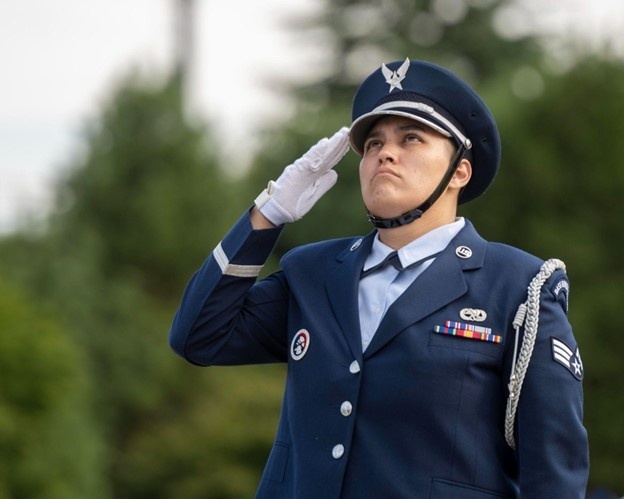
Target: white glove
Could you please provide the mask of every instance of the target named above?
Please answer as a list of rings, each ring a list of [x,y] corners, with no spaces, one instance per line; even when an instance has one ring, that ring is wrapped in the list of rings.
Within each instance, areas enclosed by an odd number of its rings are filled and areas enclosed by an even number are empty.
[[[346,153],[349,147],[348,137],[349,129],[344,126],[330,138],[323,138],[300,158],[286,168],[276,181],[270,181],[267,188],[255,200],[255,205],[270,222],[277,226],[298,220],[303,217],[322,196],[336,183],[337,173],[332,169]]]

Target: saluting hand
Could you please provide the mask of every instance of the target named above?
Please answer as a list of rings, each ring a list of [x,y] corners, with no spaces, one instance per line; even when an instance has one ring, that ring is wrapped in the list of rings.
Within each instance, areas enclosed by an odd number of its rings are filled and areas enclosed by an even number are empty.
[[[349,147],[348,136],[349,131],[348,127],[343,127],[330,138],[323,138],[300,158],[286,168],[276,181],[270,181],[267,188],[256,198],[255,204],[262,214],[273,224],[277,226],[298,220],[303,217],[322,196],[336,183],[337,175],[333,168],[346,153]]]

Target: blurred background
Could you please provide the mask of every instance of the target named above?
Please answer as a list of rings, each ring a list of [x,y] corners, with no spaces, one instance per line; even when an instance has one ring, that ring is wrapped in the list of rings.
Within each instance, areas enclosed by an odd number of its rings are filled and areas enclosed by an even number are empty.
[[[503,141],[503,164],[495,185],[480,199],[461,209],[486,238],[518,246],[543,258],[558,257],[566,262],[571,282],[570,316],[585,364],[585,421],[590,435],[591,469],[588,497],[610,499],[624,495],[624,397],[621,354],[624,339],[615,326],[624,295],[622,192],[624,185],[624,5],[620,0],[401,0],[279,0],[227,2],[208,0],[55,1],[25,0],[0,3],[0,60],[4,74],[0,86],[0,499],[228,499],[252,497],[272,442],[282,397],[284,370],[282,366],[201,369],[186,364],[168,349],[168,330],[186,281],[269,180],[318,140],[350,122],[350,104],[356,85],[383,62],[406,58],[431,60],[456,72],[479,91],[496,116]],[[266,272],[277,269],[277,258],[292,246],[326,238],[367,233],[370,229],[360,198],[355,154],[349,153],[338,167],[339,181],[307,217],[285,230]]]

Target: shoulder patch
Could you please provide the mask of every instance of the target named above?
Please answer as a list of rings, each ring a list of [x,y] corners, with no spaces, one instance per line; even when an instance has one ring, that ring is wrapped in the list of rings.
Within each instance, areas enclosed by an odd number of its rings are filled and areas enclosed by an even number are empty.
[[[551,286],[550,290],[556,300],[559,302],[566,314],[568,313],[569,301],[569,295],[570,287],[569,282],[565,274],[557,278]]]
[[[583,378],[583,365],[578,347],[574,351],[562,341],[554,337],[551,337],[552,353],[554,361],[564,366],[577,380],[581,381]]]

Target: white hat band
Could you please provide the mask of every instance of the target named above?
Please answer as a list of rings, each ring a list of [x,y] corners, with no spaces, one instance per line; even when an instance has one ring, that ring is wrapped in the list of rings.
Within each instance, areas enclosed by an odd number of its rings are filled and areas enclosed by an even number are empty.
[[[388,111],[393,110],[392,114],[395,114],[412,118],[413,119],[419,119],[410,113],[401,113],[395,108],[402,108],[413,109],[428,114],[442,124],[447,127],[447,129],[427,120],[422,119],[423,122],[444,135],[450,137],[451,135],[448,130],[469,150],[472,146],[471,141],[461,133],[453,123],[438,112],[431,106],[421,102],[405,101],[392,101],[382,104],[360,118],[376,114],[384,114],[383,111]]]

